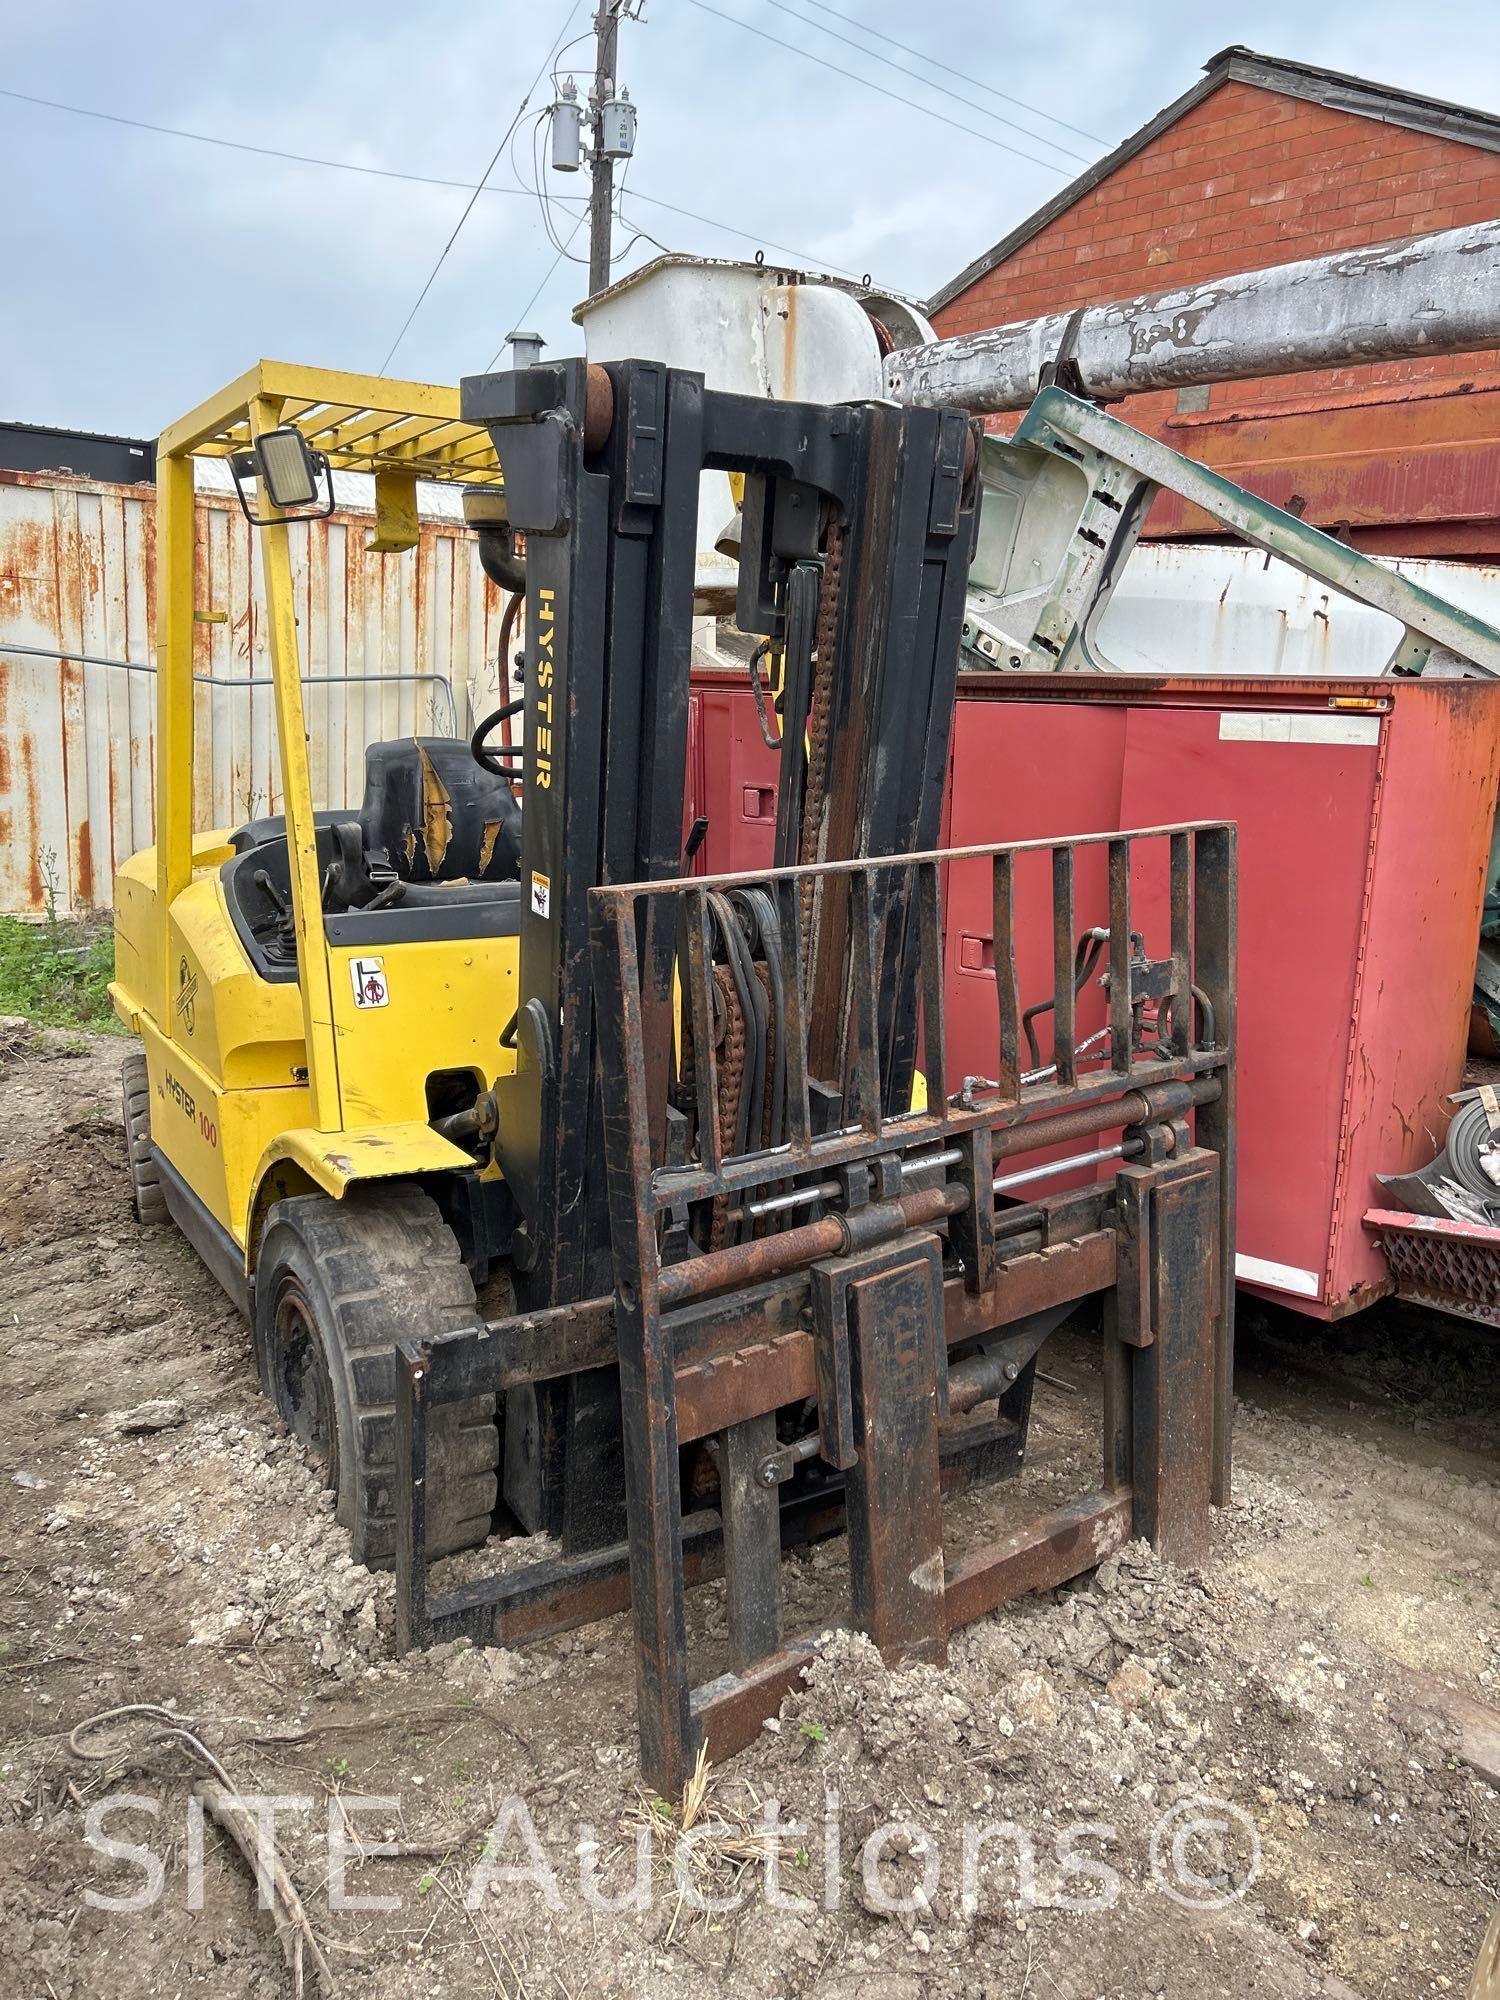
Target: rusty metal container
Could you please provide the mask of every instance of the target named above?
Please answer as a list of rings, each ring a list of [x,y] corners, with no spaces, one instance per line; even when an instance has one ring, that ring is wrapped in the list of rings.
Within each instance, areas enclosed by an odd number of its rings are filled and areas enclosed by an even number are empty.
[[[1115,677],[965,675],[956,720],[945,843],[964,844],[1113,830],[1193,817],[1222,817],[1239,823],[1239,1281],[1251,1289],[1318,1318],[1340,1318],[1392,1289],[1384,1258],[1362,1215],[1381,1195],[1373,1176],[1426,1164],[1442,1141],[1464,1060],[1476,945],[1500,763],[1500,684],[1446,680],[1172,679]],[[764,748],[744,681],[705,675],[696,690],[691,812],[710,819],[700,865],[709,870],[767,865],[776,757]],[[959,898],[944,913],[951,1089],[992,1042],[991,911]],[[1102,886],[1079,882],[1079,927],[1103,920]],[[1036,953],[1046,956],[1038,904]]]

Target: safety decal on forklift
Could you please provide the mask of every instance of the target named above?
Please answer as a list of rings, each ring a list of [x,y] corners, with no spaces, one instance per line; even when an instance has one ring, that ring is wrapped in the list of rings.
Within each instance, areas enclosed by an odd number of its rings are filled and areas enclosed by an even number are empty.
[[[533,870],[531,877],[530,905],[533,914],[546,920],[550,914],[550,895],[551,889],[550,878],[542,873]]]
[[[389,993],[382,956],[354,958],[348,963],[356,1008],[381,1008],[388,1005]]]

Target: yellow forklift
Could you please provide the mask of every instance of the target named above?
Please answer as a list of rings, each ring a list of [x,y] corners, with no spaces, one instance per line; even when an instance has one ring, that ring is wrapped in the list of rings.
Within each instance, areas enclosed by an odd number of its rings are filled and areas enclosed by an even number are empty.
[[[147,1223],[172,1218],[252,1322],[261,1382],[294,1432],[323,1457],[359,1561],[392,1558],[393,1342],[419,1328],[435,1333],[475,1324],[475,1296],[512,1229],[508,1193],[496,1170],[476,1163],[482,1100],[516,1059],[501,1034],[514,1007],[519,932],[519,808],[494,715],[469,743],[434,736],[369,745],[363,803],[340,812],[313,809],[289,543],[290,523],[331,512],[333,468],[373,473],[381,544],[415,543],[417,479],[462,483],[493,579],[516,591],[521,572],[506,544],[499,469],[486,431],[459,420],[457,389],[263,362],[163,433],[157,462],[157,844],[127,861],[117,879],[115,1012],[141,1040],[124,1064],[124,1108],[136,1215]],[[233,829],[193,826],[195,619],[194,457],[227,459],[260,552],[284,810]],[[498,1440],[493,1395],[445,1412],[437,1447],[444,1466],[429,1538],[435,1552],[484,1539],[496,1504]]]
[[[810,1639],[781,1630],[782,1545],[848,1532],[851,1616],[891,1658],[941,1660],[950,1630],[1013,1596],[1086,1570],[1134,1532],[1186,1563],[1205,1552],[1210,1496],[1227,1493],[1232,1242],[1234,832],[1218,823],[936,853],[983,479],[980,430],[963,411],[902,406],[879,395],[799,401],[712,388],[697,368],[577,357],[467,378],[458,391],[263,364],[165,433],[158,458],[158,843],[119,876],[116,1010],[141,1039],[123,1079],[137,1213],[174,1219],[250,1318],[263,1388],[325,1467],[359,1561],[396,1564],[397,1643],[517,1643],[631,1608],[644,1773],[672,1796],[702,1745],[719,1758],[750,1740],[808,1661]],[[460,482],[486,573],[526,602],[523,693],[511,702],[505,633],[499,706],[467,742],[431,736],[369,746],[360,808],[314,810],[288,544],[295,520],[331,511],[334,468],[374,473],[383,540],[414,527],[417,478]],[[194,455],[226,457],[261,551],[285,810],[234,829],[193,828]],[[695,874],[702,825],[687,825],[700,507],[721,474],[736,492],[734,622],[772,655],[780,738],[774,866],[750,877]],[[1039,1352],[1077,1311],[1103,1325],[1103,1480],[1032,1524],[949,1563],[944,1498],[1022,1470]],[[978,881],[991,939],[978,975],[995,1047],[987,1076],[950,1075],[944,906],[962,875]],[[1102,416],[1119,462],[1088,479],[1062,553],[1122,558],[1145,507],[1115,498],[1131,434]],[[514,1528],[556,1536],[557,1553],[449,1588],[433,1560]],[[685,1585],[720,1571],[727,1579],[728,1659],[701,1681],[688,1658]],[[1026,448],[1074,472],[1088,406],[1052,387],[1033,408]],[[1020,1042],[1046,1016],[1052,1045],[1027,1069]],[[1108,967],[1105,997],[1082,990],[1096,961]],[[520,714],[519,752],[492,736]]]

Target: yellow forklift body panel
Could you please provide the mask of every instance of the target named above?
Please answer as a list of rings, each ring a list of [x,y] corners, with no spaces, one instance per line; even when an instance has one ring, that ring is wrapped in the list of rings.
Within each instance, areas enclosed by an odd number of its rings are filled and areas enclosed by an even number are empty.
[[[414,494],[415,479],[502,486],[489,433],[461,421],[457,386],[414,383],[262,361],[161,434],[158,457],[156,846],[133,855],[117,873],[115,1012],[143,1041],[151,1095],[151,1139],[168,1166],[244,1256],[249,1271],[265,1196],[318,1186],[338,1198],[355,1181],[473,1169],[476,1160],[432,1129],[427,1080],[437,1071],[468,1073],[483,1092],[516,1065],[498,1039],[516,1004],[519,946],[515,936],[415,940],[357,948],[332,944],[325,924],[301,685],[302,667],[286,521],[261,492],[258,555],[263,577],[297,956],[295,977],[265,977],[252,961],[227,904],[220,871],[234,853],[229,832],[193,830],[195,575],[192,458],[241,454],[270,428],[293,425],[332,468],[374,473],[389,531],[392,499]]]

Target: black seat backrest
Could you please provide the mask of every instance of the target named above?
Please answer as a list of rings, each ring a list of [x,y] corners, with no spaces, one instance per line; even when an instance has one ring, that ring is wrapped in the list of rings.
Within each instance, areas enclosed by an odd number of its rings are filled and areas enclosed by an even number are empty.
[[[442,737],[410,738],[370,744],[366,751],[366,792],[359,816],[366,849],[384,849],[400,875],[413,883],[518,880],[521,812],[506,781],[480,764],[466,742]]]

